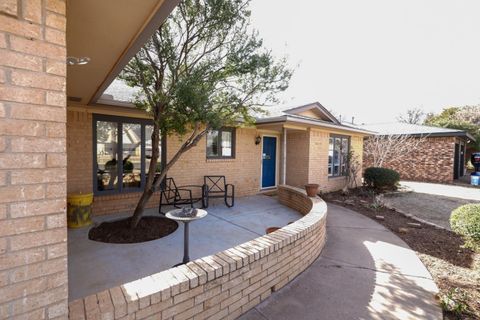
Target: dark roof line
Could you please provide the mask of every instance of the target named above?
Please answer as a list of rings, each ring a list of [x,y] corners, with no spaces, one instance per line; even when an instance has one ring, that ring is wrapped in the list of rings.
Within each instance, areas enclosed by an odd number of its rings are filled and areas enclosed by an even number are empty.
[[[261,118],[256,120],[256,125],[263,124],[269,124],[284,123],[288,121],[291,121],[300,123],[309,124],[327,127],[362,133],[364,134],[371,135],[376,134],[374,132],[356,127],[347,126],[339,123],[334,123],[322,120],[297,115],[289,114],[278,116],[279,117]]]
[[[309,109],[311,109],[315,107],[325,114],[333,123],[340,124],[340,121],[332,114],[322,105],[317,101],[317,102],[310,103],[300,106],[284,110],[282,111],[285,113],[291,114],[295,112],[295,111],[299,111],[303,109],[308,110],[308,107],[313,107]]]

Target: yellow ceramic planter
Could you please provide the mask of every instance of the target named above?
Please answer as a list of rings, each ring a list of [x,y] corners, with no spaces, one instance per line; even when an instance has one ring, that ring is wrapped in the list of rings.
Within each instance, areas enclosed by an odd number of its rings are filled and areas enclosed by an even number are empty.
[[[90,225],[92,222],[90,217],[91,213],[93,198],[93,193],[89,193],[85,194],[71,194],[67,196],[67,224],[69,228],[78,228]]]

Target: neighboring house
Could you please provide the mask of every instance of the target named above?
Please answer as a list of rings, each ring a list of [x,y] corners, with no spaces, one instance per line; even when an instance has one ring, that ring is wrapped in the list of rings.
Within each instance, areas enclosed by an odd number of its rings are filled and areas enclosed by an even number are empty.
[[[389,159],[384,163],[384,167],[390,168],[399,172],[402,179],[408,180],[450,183],[461,177],[465,174],[465,156],[467,143],[474,138],[467,131],[396,122],[398,123],[389,123],[362,125],[356,127],[375,132],[379,135],[407,135],[417,138],[423,137],[423,141],[420,144],[417,149],[406,153],[399,157]],[[364,162],[363,167],[366,168],[372,165],[371,158],[364,155]]]
[[[179,184],[203,184],[203,175],[225,175],[228,182],[236,185],[236,196],[246,196],[274,188],[279,184],[299,186],[309,183],[318,183],[322,192],[342,189],[345,185],[346,155],[351,148],[361,159],[364,136],[369,133],[364,130],[340,124],[336,118],[317,102],[300,107],[281,111],[274,116],[259,118],[255,126],[249,127],[226,128],[209,133],[197,146],[185,154],[167,174]],[[67,129],[68,178],[67,183],[68,193],[83,192],[95,192],[94,214],[108,214],[132,210],[136,204],[145,181],[145,174],[148,167],[151,144],[150,140],[151,126],[145,114],[123,102],[112,100],[116,95],[102,95],[102,103],[109,103],[109,106],[86,107],[72,104],[68,106]],[[166,140],[167,158],[171,157],[180,145],[180,137],[172,136]],[[123,166],[123,172],[109,170],[113,161],[119,159],[120,154],[124,160],[127,156],[131,167]],[[151,198],[148,208],[158,206],[159,194]],[[117,83],[106,92],[118,91],[121,84]],[[124,182],[117,185],[119,175]]]

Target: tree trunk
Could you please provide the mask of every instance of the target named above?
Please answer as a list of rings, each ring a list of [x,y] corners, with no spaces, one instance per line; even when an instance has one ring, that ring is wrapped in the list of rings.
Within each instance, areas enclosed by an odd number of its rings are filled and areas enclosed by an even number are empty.
[[[136,228],[143,214],[146,205],[149,200],[153,194],[153,191],[150,189],[145,189],[136,207],[130,223],[130,227],[133,228],[131,229]]]
[[[182,154],[189,150],[193,147],[196,146],[200,139],[208,132],[208,128],[205,129],[197,134],[198,130],[198,125],[197,123],[191,135],[182,145],[173,157],[164,167],[154,183],[156,166],[159,156],[159,148],[158,146],[160,137],[158,124],[154,124],[154,129],[152,135],[152,156],[149,168],[149,172],[144,191],[136,207],[130,223],[130,228],[135,228],[140,220],[144,212],[145,206],[150,199],[154,192],[159,186],[172,166],[178,161]]]
[[[160,133],[159,127],[157,121],[154,121],[154,125],[151,140],[152,138],[152,155],[151,160],[149,166],[149,172],[147,178],[145,187],[141,197],[136,207],[130,223],[131,228],[135,228],[138,224],[143,214],[145,206],[153,194],[154,192],[154,186],[153,184],[156,172],[156,169],[159,156],[159,151]],[[161,176],[163,173],[163,169]]]

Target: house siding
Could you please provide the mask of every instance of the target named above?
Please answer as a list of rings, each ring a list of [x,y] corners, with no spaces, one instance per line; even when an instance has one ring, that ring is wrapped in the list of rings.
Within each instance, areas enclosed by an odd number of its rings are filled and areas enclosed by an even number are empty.
[[[1,1],[0,8],[0,319],[66,319],[68,311],[67,237],[65,206],[66,202],[66,92],[65,1],[57,0],[41,1],[25,0]]]
[[[361,165],[363,161],[363,135],[353,135],[345,131],[333,130],[310,129],[304,132],[287,132],[287,184],[300,187],[308,183],[315,183],[320,185],[319,190],[322,192],[329,192],[339,190],[345,186],[346,181],[346,177],[328,177],[328,158],[329,138],[331,134],[337,134],[345,135],[350,137],[350,146],[359,159]],[[361,182],[361,169],[357,177],[357,184]]]
[[[85,193],[92,192],[93,182],[93,176],[92,172],[93,164],[92,149],[93,151],[92,130],[92,114],[85,112],[80,112],[68,111],[67,116],[67,152],[68,156],[67,161],[67,174],[68,180],[67,189],[68,193]]]
[[[174,178],[177,185],[203,185],[203,175],[225,175],[228,183],[235,185],[235,193],[237,197],[252,195],[260,191],[262,163],[261,157],[262,143],[255,145],[255,137],[266,135],[277,136],[277,184],[282,176],[283,138],[281,133],[267,132],[261,129],[251,128],[237,128],[235,158],[231,159],[206,159],[206,141],[204,137],[196,146],[183,155],[170,171],[168,176]],[[287,151],[286,184],[302,187],[308,183],[319,183],[321,192],[328,192],[342,189],[345,185],[345,177],[328,178],[328,146],[330,134],[338,134],[350,136],[351,147],[360,158],[361,164],[363,149],[363,135],[349,133],[341,130],[317,129],[293,130],[287,129]],[[92,113],[85,110],[71,108],[68,112],[67,134],[68,172],[68,193],[87,193],[93,191],[92,132]],[[101,215],[129,211],[133,211],[141,194],[136,192],[110,195],[95,195],[93,206],[93,215]],[[182,139],[177,136],[169,136],[167,143],[168,159],[171,159],[182,143]],[[158,206],[160,196],[157,191],[145,207],[154,208]],[[360,173],[357,182],[361,179]]]
[[[206,159],[206,138],[202,139],[197,146],[185,153],[169,172],[168,176],[174,178],[177,185],[203,185],[203,175],[225,175],[227,183],[235,184],[235,196],[243,196],[255,194],[259,191],[260,186],[261,154],[261,145],[255,145],[255,138],[258,133],[255,128],[236,128],[236,150],[234,159]],[[86,111],[68,110],[68,122],[67,130],[68,142],[67,146],[68,158],[68,193],[84,193],[93,192],[93,177],[92,114]],[[93,206],[93,215],[101,215],[128,211],[132,211],[135,207],[141,194],[135,191],[134,193],[95,196]],[[171,159],[182,143],[182,139],[177,136],[169,136],[167,143],[168,160]],[[160,194],[157,192],[145,207],[150,208],[158,207]]]
[[[303,185],[307,183],[308,179],[309,163],[309,144],[310,140],[308,131],[295,131],[287,130],[287,153],[286,184],[293,186],[303,187]]]
[[[384,163],[384,167],[398,171],[402,179],[407,180],[433,182],[450,183],[453,181],[454,152],[455,142],[460,140],[454,137],[429,137],[419,144],[418,149],[404,154],[394,159],[389,159]],[[372,158],[364,154],[364,169],[373,166]]]

